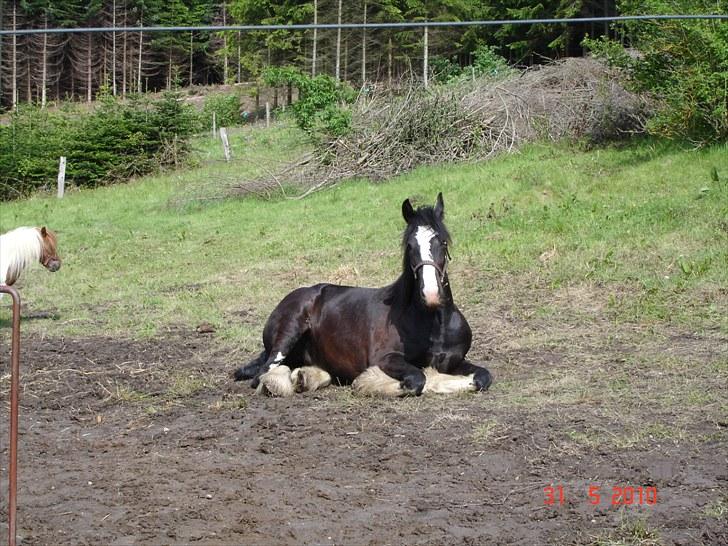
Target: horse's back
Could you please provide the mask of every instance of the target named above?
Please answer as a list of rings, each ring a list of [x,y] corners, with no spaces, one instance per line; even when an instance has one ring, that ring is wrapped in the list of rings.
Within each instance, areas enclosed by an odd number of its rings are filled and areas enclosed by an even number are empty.
[[[267,349],[276,346],[276,339],[296,333],[297,342],[290,354],[293,365],[315,365],[324,369],[339,380],[350,382],[368,366],[369,345],[372,322],[384,314],[382,289],[355,287],[323,283],[294,290],[284,297],[270,316],[264,330],[264,343]]]

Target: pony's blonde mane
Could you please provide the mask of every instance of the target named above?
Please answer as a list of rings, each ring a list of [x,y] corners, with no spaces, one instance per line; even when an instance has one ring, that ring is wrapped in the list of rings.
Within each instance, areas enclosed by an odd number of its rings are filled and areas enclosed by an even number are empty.
[[[16,281],[21,272],[33,263],[40,260],[42,252],[42,239],[40,231],[34,227],[19,227],[0,236],[0,284],[11,285]]]

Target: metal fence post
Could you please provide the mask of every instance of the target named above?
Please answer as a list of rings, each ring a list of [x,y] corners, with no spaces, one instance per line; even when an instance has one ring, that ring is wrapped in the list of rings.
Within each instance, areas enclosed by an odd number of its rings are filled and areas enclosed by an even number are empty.
[[[18,418],[19,396],[19,375],[20,369],[19,362],[20,340],[20,297],[18,291],[13,287],[0,284],[0,293],[9,293],[12,299],[12,310],[13,314],[12,323],[11,364],[10,424],[9,466],[8,467],[9,475],[8,479],[9,487],[8,510],[8,546],[16,546],[16,522],[17,498]]]

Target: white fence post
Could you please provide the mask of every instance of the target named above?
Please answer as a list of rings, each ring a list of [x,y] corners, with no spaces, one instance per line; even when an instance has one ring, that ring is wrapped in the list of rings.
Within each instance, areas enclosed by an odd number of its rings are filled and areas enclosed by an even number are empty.
[[[212,117],[212,136],[213,140],[215,139],[217,135],[216,122],[216,114],[213,110]]]
[[[266,102],[266,127],[270,127],[270,103],[268,102]]]
[[[231,155],[227,131],[225,127],[220,127],[219,132],[223,145],[224,153],[226,161],[230,161]]]
[[[57,197],[61,199],[64,195],[65,187],[65,178],[66,160],[66,156],[60,156],[59,169],[57,181]]]

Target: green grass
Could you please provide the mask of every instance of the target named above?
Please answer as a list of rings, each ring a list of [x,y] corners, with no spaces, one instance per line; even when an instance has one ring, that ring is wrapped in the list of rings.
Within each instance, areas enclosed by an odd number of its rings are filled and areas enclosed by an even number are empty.
[[[438,191],[444,192],[448,225],[454,238],[451,274],[457,302],[472,308],[487,302],[493,284],[556,288],[597,285],[610,287],[605,309],[617,321],[673,321],[696,329],[717,327],[728,332],[725,287],[728,280],[728,155],[725,145],[695,152],[648,140],[628,147],[588,151],[556,146],[531,146],[519,154],[481,163],[422,168],[383,185],[354,181],[300,200],[221,199],[225,187],[261,173],[261,167],[279,158],[290,158],[304,148],[296,131],[279,127],[269,130],[248,128],[232,132],[233,163],[220,162],[221,150],[208,138],[199,139],[193,168],[111,187],[68,193],[64,199],[41,195],[22,201],[0,204],[0,232],[21,225],[47,225],[59,232],[63,268],[54,275],[36,268],[24,275],[19,285],[30,310],[54,310],[56,321],[27,321],[23,328],[58,335],[112,334],[135,337],[161,335],[170,328],[192,328],[204,320],[216,326],[216,335],[248,352],[256,349],[264,319],[281,297],[297,286],[322,281],[376,286],[388,283],[400,273],[401,200],[413,196],[421,204],[432,204]],[[537,312],[544,319],[561,311],[548,301]],[[712,168],[719,172],[719,181],[711,179]],[[2,309],[0,319],[7,320],[9,313]]]
[[[644,519],[635,519],[625,518],[615,530],[611,532],[605,537],[599,537],[591,543],[595,546],[659,546],[665,543],[660,538],[658,531],[650,527]]]

